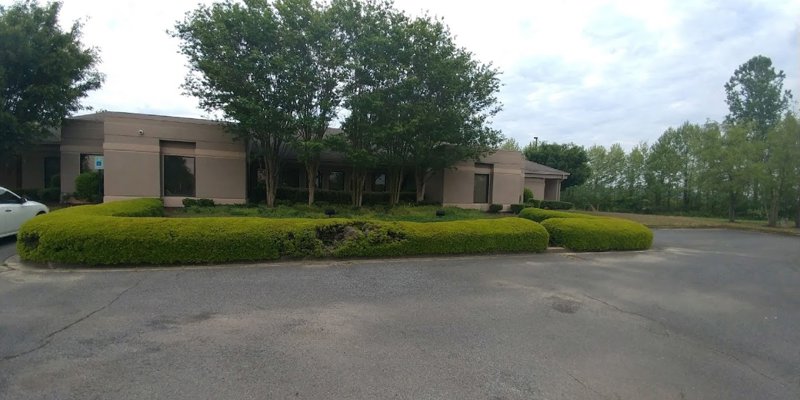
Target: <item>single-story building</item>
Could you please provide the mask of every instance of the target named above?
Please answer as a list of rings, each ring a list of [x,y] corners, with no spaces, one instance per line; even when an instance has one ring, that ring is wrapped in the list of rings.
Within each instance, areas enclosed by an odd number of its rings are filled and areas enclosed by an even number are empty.
[[[5,163],[0,172],[0,185],[9,188],[36,189],[51,186],[55,176],[59,176],[61,193],[74,193],[76,176],[85,171],[103,170],[103,200],[108,201],[144,197],[161,197],[166,206],[181,207],[183,198],[209,198],[220,204],[246,203],[249,170],[245,143],[234,141],[221,123],[210,120],[117,112],[100,112],[93,114],[67,118],[53,138],[24,153],[15,163]],[[559,200],[561,182],[569,173],[527,161],[520,152],[499,150],[477,162],[469,160],[434,174],[426,184],[426,201],[471,208],[486,208],[490,204],[510,205],[521,202],[523,188],[531,189],[536,199]],[[317,180],[317,188],[329,190],[347,190],[349,169],[341,154],[324,153]],[[305,186],[305,172],[300,164],[289,159],[284,166],[279,181],[283,185],[301,188]],[[366,192],[387,191],[386,173],[377,168],[367,178]],[[405,179],[404,190],[414,191],[413,174]]]

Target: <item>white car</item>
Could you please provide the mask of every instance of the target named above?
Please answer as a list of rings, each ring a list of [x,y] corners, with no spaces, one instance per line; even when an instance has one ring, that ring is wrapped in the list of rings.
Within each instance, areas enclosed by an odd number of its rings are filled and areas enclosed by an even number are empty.
[[[0,187],[0,238],[15,235],[18,231],[21,225],[28,220],[38,215],[44,214],[49,212],[48,207],[38,202],[28,200],[15,194],[7,189]]]

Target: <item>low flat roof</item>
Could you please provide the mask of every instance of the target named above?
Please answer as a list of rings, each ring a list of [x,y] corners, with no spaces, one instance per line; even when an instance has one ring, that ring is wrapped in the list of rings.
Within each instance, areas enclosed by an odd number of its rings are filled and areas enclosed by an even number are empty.
[[[524,166],[524,170],[525,174],[537,175],[541,175],[558,176],[565,178],[570,175],[568,172],[562,171],[545,165],[530,161],[526,160]]]
[[[167,116],[163,115],[147,114],[125,112],[105,111],[95,113],[69,117],[66,119],[81,120],[86,120],[103,121],[109,117],[115,117],[141,119],[176,122],[201,124],[216,125],[224,123],[223,121],[217,121],[208,119],[184,117]]]

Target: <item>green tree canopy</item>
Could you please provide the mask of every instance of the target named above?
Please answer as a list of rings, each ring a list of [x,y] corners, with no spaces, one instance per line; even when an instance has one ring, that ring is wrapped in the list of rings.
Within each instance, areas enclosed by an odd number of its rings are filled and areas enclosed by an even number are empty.
[[[586,151],[583,147],[572,143],[566,144],[549,143],[543,142],[539,144],[532,142],[523,148],[523,153],[528,160],[535,162],[570,173],[570,175],[562,184],[562,189],[583,184],[588,179],[592,172],[588,163],[588,156]]]
[[[757,55],[738,67],[729,81],[725,84],[726,100],[729,107],[729,112],[725,123],[732,124],[752,123],[756,137],[762,140],[766,137],[768,130],[780,122],[782,116],[789,108],[792,96],[790,91],[783,89],[783,82],[785,75],[782,70],[776,72],[769,57]]]
[[[60,126],[62,120],[71,113],[82,109],[80,101],[90,91],[100,87],[104,76],[95,69],[100,59],[96,49],[85,47],[81,41],[81,24],[75,21],[69,30],[63,32],[58,23],[61,2],[55,2],[42,6],[33,1],[22,1],[7,7],[0,6],[0,109],[0,159],[6,159],[38,140],[47,136],[51,130]]]
[[[322,138],[339,105],[339,83],[341,79],[341,60],[335,43],[333,24],[324,7],[309,0],[281,0],[274,2],[253,0],[242,3],[228,1],[200,7],[187,15],[172,34],[182,40],[180,50],[189,60],[190,72],[184,85],[187,92],[200,99],[201,106],[208,111],[221,110],[233,135],[251,144],[258,155],[265,173],[268,206],[274,203],[282,154],[289,145],[293,145],[300,159],[305,162],[313,177],[322,147]],[[308,200],[314,200],[312,187]],[[309,179],[309,187],[313,186],[313,178]]]

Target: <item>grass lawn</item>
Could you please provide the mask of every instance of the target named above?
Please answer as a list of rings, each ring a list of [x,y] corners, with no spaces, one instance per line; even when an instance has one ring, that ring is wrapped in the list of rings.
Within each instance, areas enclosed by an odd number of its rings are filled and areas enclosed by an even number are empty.
[[[728,219],[700,217],[672,216],[641,214],[624,213],[602,212],[587,212],[583,213],[594,215],[620,218],[632,220],[643,224],[651,228],[722,228],[785,234],[792,235],[800,235],[800,229],[794,228],[793,225],[786,227],[768,227],[766,221],[760,221],[744,220],[731,223],[726,220]]]
[[[478,210],[463,209],[454,207],[424,206],[398,206],[391,208],[384,206],[363,207],[358,209],[343,205],[329,206],[324,207],[300,205],[287,206],[283,205],[270,208],[263,206],[252,207],[219,205],[213,207],[165,208],[165,215],[172,217],[250,217],[279,218],[329,218],[325,213],[326,209],[335,209],[337,218],[358,218],[393,221],[431,222],[494,218],[511,216],[511,214],[504,213],[494,214]],[[445,210],[445,215],[441,217],[436,216],[436,210]]]

